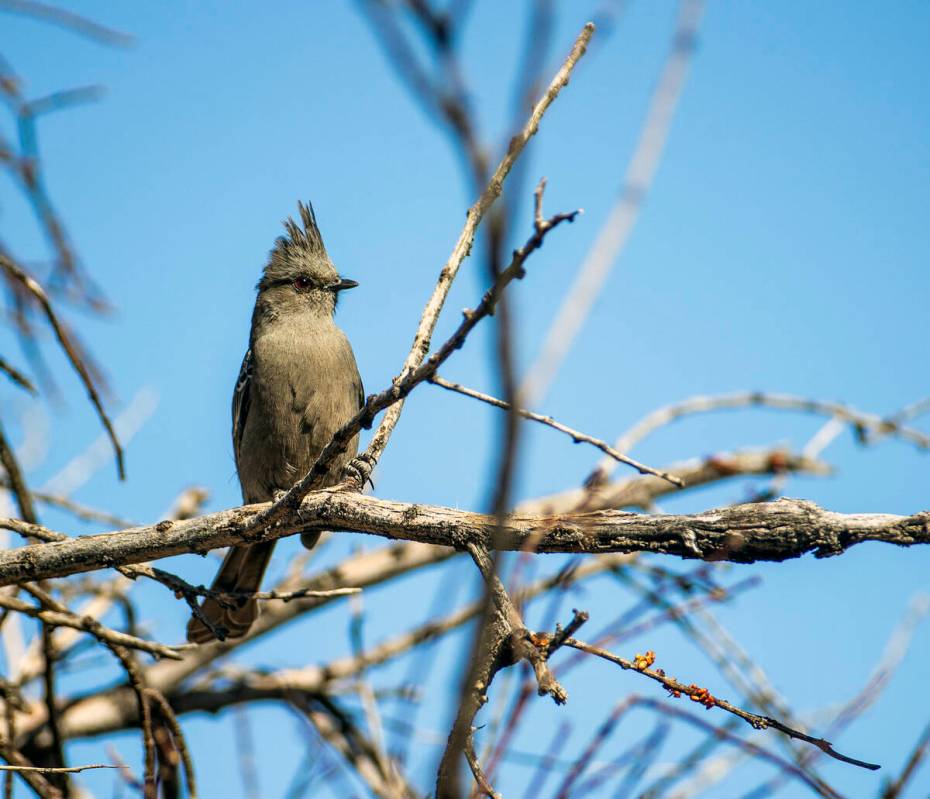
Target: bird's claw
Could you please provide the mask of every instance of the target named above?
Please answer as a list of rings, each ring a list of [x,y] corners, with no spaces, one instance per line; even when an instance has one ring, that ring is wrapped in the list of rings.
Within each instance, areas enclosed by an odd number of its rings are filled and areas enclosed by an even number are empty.
[[[374,484],[371,478],[371,475],[376,464],[375,459],[365,453],[362,453],[351,460],[343,470],[342,476],[343,480],[351,480],[362,490],[368,482],[374,489]]]

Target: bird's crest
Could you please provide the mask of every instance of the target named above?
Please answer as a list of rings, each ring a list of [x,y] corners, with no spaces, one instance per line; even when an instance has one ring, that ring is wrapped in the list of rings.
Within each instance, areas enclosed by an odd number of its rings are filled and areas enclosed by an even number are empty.
[[[299,215],[302,226],[289,217],[284,222],[286,234],[277,238],[271,252],[258,288],[261,289],[277,281],[305,271],[331,273],[335,276],[335,270],[326,251],[316,220],[312,204],[298,202]]]
[[[287,235],[279,237],[276,241],[273,252],[280,251],[282,255],[305,254],[317,254],[326,256],[326,250],[316,220],[312,204],[298,202],[298,209],[303,228],[290,217],[283,221]]]

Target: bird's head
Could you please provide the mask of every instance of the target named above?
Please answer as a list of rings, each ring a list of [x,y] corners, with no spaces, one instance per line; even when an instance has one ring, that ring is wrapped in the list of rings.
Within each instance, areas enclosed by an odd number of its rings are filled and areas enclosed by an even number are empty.
[[[257,287],[258,293],[257,307],[277,317],[292,313],[308,313],[333,316],[340,291],[359,285],[354,281],[340,277],[326,251],[315,217],[312,205],[298,202],[298,208],[302,226],[289,217],[284,223],[286,234],[277,239]]]

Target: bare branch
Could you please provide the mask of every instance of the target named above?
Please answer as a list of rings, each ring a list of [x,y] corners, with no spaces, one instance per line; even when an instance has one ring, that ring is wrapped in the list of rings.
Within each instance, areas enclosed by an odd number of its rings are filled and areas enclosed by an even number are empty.
[[[459,548],[475,542],[504,551],[520,551],[530,543],[536,552],[650,552],[676,555],[690,559],[723,560],[740,563],[790,560],[811,551],[818,557],[838,555],[857,544],[872,540],[904,546],[930,543],[930,512],[901,516],[886,514],[844,514],[827,511],[808,501],[792,499],[732,506],[690,515],[646,515],[616,511],[601,511],[549,517],[512,514],[500,528],[495,517],[445,507],[389,501],[333,489],[322,489],[308,494],[298,511],[277,526],[258,536],[243,534],[269,504],[245,506],[187,520],[9,550],[0,553],[0,585],[51,578],[217,548],[318,530],[355,531],[389,538]],[[0,519],[0,527],[28,536],[48,535],[49,530],[14,519]]]
[[[928,724],[918,738],[912,751],[908,758],[904,767],[898,777],[888,784],[881,794],[881,799],[896,799],[913,776],[930,749],[930,724]]]
[[[62,792],[53,785],[38,771],[33,770],[32,765],[22,754],[4,743],[0,743],[0,756],[16,769],[9,770],[8,779],[12,779],[12,774],[17,773],[41,799],[62,799]],[[11,780],[6,786],[12,786]]]
[[[0,424],[0,462],[6,472],[8,484],[16,500],[21,517],[28,523],[37,523],[37,517],[31,495],[14,452],[7,439]]]
[[[477,788],[482,794],[490,799],[502,799],[502,795],[496,792],[482,769],[474,749],[473,734],[469,732],[464,747],[464,754],[471,770],[476,783]]]
[[[155,771],[156,757],[151,712],[151,704],[146,690],[145,679],[138,667],[131,652],[119,646],[108,644],[108,648],[118,659],[126,672],[130,687],[136,699],[142,730],[144,753],[144,776],[143,793],[144,799],[157,799]]]
[[[12,597],[0,595],[0,606],[40,620],[48,625],[68,627],[86,632],[102,641],[118,646],[140,650],[156,656],[177,660],[183,658],[180,650],[155,642],[148,641],[107,628],[91,617],[79,617],[67,612],[44,610]]]
[[[680,478],[688,490],[740,476],[759,475],[777,475],[797,473],[822,476],[832,474],[832,468],[820,460],[792,453],[780,448],[765,450],[721,453],[668,466],[664,470]],[[680,492],[668,482],[654,477],[628,478],[607,484],[593,484],[521,503],[516,507],[516,512],[522,514],[556,515],[565,513],[634,507],[649,510],[658,499]]]
[[[80,379],[99,418],[109,437],[115,453],[118,473],[121,479],[125,479],[125,469],[122,449],[110,419],[103,407],[96,384],[85,363],[55,312],[45,291],[34,278],[5,255],[0,252],[0,266],[12,277],[18,280],[43,309],[45,316],[66,356]]]
[[[449,258],[442,269],[436,286],[423,312],[410,352],[405,361],[397,382],[414,372],[423,362],[429,350],[431,338],[448,293],[462,263],[471,250],[478,227],[487,211],[500,195],[507,176],[529,140],[534,136],[545,113],[567,83],[576,65],[584,54],[594,32],[594,25],[588,22],[578,36],[567,58],[532,111],[522,130],[511,140],[509,148],[494,172],[483,193],[468,212],[465,225]],[[384,417],[365,454],[375,462],[379,459],[399,419],[403,405],[399,401]]]
[[[121,766],[108,764],[89,764],[85,765],[68,767],[43,767],[11,765],[0,765],[0,771],[23,772],[31,772],[49,774],[60,774],[77,773],[88,770],[97,769],[117,769]]]
[[[38,392],[32,382],[19,370],[13,366],[4,359],[0,357],[0,372],[4,373],[12,382],[35,396]]]
[[[596,447],[616,461],[629,465],[642,474],[652,475],[681,488],[685,485],[679,477],[653,468],[639,462],[610,447],[607,443],[561,423],[551,417],[532,412],[518,407],[515,412],[522,417],[543,424],[570,436],[575,443],[587,443]],[[446,380],[435,374],[428,382],[446,389],[475,399],[503,410],[512,411],[512,405],[494,397]]]
[[[760,407],[821,415],[845,421],[861,434],[868,432],[894,435],[922,449],[930,449],[930,436],[896,422],[887,420],[876,414],[863,412],[844,404],[813,399],[795,395],[754,391],[715,395],[701,395],[662,407],[648,414],[621,435],[614,443],[614,447],[621,451],[631,451],[637,443],[659,428],[688,415],[726,410]],[[604,458],[588,479],[588,483],[596,483],[605,479],[614,468],[614,461]]]
[[[878,770],[880,766],[845,756],[835,751],[830,743],[822,739],[809,736],[798,730],[793,729],[770,717],[753,714],[711,694],[707,689],[694,684],[686,685],[672,677],[668,677],[662,669],[653,669],[649,668],[655,660],[654,654],[648,652],[646,656],[637,656],[633,662],[605,650],[571,638],[565,641],[566,646],[572,647],[614,663],[624,669],[639,673],[662,684],[674,699],[685,694],[708,709],[718,707],[744,720],[755,729],[775,728],[792,738],[812,744],[828,755],[838,760],[870,770]]]
[[[136,523],[121,516],[76,502],[65,496],[38,490],[30,490],[31,497],[35,501],[67,512],[76,518],[83,521],[99,523],[113,527],[134,527]],[[0,478],[0,486],[11,490],[12,484],[9,479]]]
[[[104,44],[118,46],[129,46],[134,40],[131,35],[109,28],[73,12],[36,0],[0,0],[0,10],[32,17],[49,22]]]
[[[699,717],[671,704],[644,697],[635,696],[631,699],[635,704],[653,709],[658,713],[680,719],[740,748],[756,758],[769,762],[807,785],[819,795],[828,799],[842,799],[827,783],[807,774],[793,763],[731,732],[724,726],[716,727]]]

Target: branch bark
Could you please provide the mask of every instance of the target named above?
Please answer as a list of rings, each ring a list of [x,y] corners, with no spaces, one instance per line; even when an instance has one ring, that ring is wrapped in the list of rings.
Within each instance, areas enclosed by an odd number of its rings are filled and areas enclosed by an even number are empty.
[[[554,516],[510,515],[500,528],[494,516],[440,506],[397,502],[326,488],[309,494],[299,508],[273,527],[256,533],[248,530],[253,519],[268,508],[269,504],[248,505],[178,522],[163,521],[155,525],[13,549],[0,553],[0,585],[59,577],[189,553],[203,554],[214,548],[279,539],[293,534],[321,530],[361,532],[384,537],[463,549],[476,543],[502,551],[520,551],[531,543],[535,552],[547,553],[652,552],[702,560],[747,563],[759,561],[779,562],[812,552],[818,557],[837,555],[864,541],[878,541],[904,546],[930,543],[930,511],[904,516],[885,514],[845,514],[827,511],[806,500],[782,499],[769,503],[749,503],[687,515],[645,515],[612,510]],[[48,534],[48,530],[14,519],[0,519],[0,527],[28,536]]]

